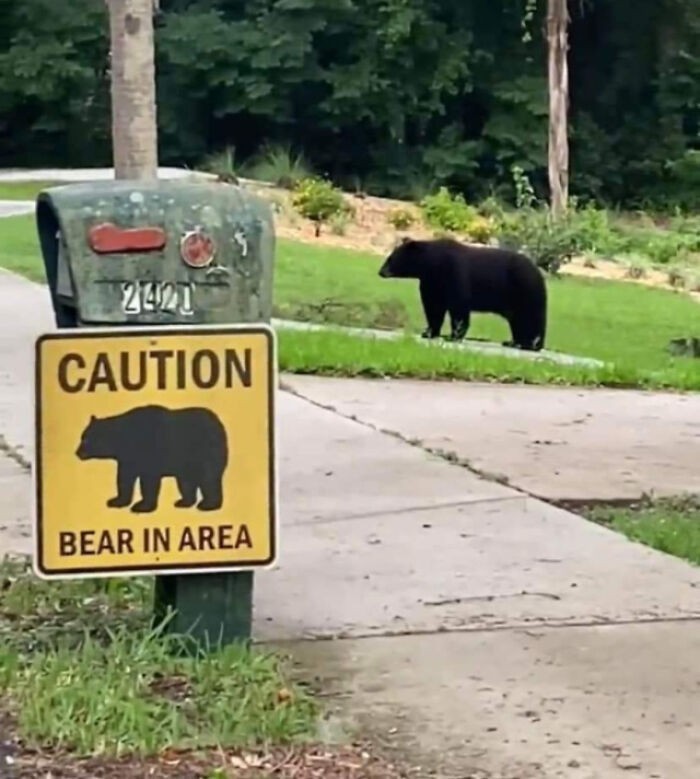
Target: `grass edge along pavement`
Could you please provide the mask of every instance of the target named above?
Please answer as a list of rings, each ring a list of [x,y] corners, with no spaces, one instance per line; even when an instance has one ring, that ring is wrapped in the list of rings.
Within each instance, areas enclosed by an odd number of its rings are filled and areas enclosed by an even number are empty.
[[[700,495],[687,494],[673,497],[656,498],[647,495],[642,500],[615,506],[603,502],[597,505],[571,507],[572,510],[593,521],[624,535],[632,541],[644,544],[656,550],[685,560],[695,565],[700,565]]]
[[[672,357],[666,353],[667,341],[700,329],[700,306],[687,295],[626,283],[562,277],[549,280],[550,308],[547,348],[609,362],[603,367],[565,365],[484,354],[465,349],[442,349],[437,343],[424,343],[408,337],[388,342],[378,338],[367,338],[332,329],[326,332],[279,330],[279,366],[282,371],[343,376],[402,377],[672,390],[700,390],[700,361],[687,357]],[[380,259],[375,255],[278,239],[275,275],[275,317],[331,325],[418,331],[423,319],[416,284],[381,280],[377,275]],[[41,283],[44,279],[32,214],[0,219],[0,266]],[[508,337],[507,324],[496,316],[476,315],[469,336],[498,343]]]
[[[350,743],[349,734],[330,733],[315,694],[300,681],[288,653],[236,644],[194,657],[178,651],[177,637],[163,636],[149,625],[153,580],[144,578],[44,582],[34,577],[27,559],[5,559],[0,565],[0,772],[11,759],[15,778],[57,774],[83,779],[97,775],[122,779],[141,777],[259,777],[273,775],[303,779],[322,768],[326,777],[399,777],[395,768],[371,753],[365,744]]]

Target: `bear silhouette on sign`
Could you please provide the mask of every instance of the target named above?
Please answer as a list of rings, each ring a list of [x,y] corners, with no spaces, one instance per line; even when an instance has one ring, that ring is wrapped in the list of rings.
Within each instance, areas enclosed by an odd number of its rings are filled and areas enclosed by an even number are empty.
[[[196,505],[201,512],[220,509],[223,502],[222,478],[228,462],[228,447],[226,431],[219,417],[207,408],[193,407],[173,410],[155,404],[135,408],[118,415],[102,418],[92,417],[83,432],[76,454],[80,460],[99,459],[112,459],[117,461],[117,495],[106,502],[109,507],[116,508],[131,506],[131,512],[144,513],[156,511],[163,477],[175,477],[181,498],[175,503],[176,507],[188,508]],[[136,480],[140,482],[141,500],[132,505]],[[202,499],[197,503],[198,490]]]

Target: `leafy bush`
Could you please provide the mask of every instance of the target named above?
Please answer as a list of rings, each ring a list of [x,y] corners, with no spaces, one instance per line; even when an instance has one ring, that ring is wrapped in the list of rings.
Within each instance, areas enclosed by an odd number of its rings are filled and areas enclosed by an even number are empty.
[[[612,225],[608,212],[604,209],[600,209],[590,204],[582,208],[578,208],[576,202],[573,198],[567,216],[571,231],[575,238],[578,252],[590,252],[612,258],[626,250],[629,241]]]
[[[493,220],[480,215],[476,215],[469,224],[465,232],[470,239],[479,243],[488,243],[496,231],[496,226]]]
[[[568,214],[554,220],[545,208],[528,208],[504,216],[499,224],[497,233],[500,245],[527,254],[545,272],[556,274],[564,263],[569,262],[578,250],[578,243]]]
[[[395,209],[389,213],[388,218],[389,223],[397,230],[405,230],[409,228],[414,224],[415,220],[414,214],[407,209]]]
[[[246,173],[253,179],[270,183],[286,189],[293,189],[301,180],[311,177],[311,170],[302,153],[295,154],[289,146],[266,146],[261,151],[257,158],[246,167]]]
[[[431,227],[452,232],[467,232],[469,226],[478,214],[475,208],[468,205],[461,194],[451,195],[446,187],[440,187],[437,193],[424,197],[420,205],[426,223]]]
[[[657,232],[648,238],[642,250],[654,263],[665,265],[675,261],[682,261],[686,258],[688,253],[693,250],[695,241],[692,236],[668,232]]]
[[[441,187],[437,193],[425,197],[420,204],[426,223],[438,231],[446,233],[459,233],[476,242],[487,243],[495,233],[496,227],[494,220],[479,213],[477,209],[467,204],[462,195],[451,195],[446,187]]]
[[[302,179],[296,186],[292,198],[292,205],[302,216],[316,223],[316,236],[320,235],[321,224],[327,222],[332,218],[344,215],[349,216],[352,212],[352,208],[345,200],[341,191],[333,186],[331,182],[318,178],[311,177]]]
[[[505,208],[499,199],[492,195],[483,200],[478,206],[477,209],[480,214],[488,218],[499,219],[502,217],[505,212]]]

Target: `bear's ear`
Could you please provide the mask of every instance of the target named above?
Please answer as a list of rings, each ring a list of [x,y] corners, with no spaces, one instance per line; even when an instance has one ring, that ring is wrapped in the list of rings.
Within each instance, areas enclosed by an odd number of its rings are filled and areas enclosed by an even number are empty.
[[[93,414],[92,416],[91,414],[90,421],[91,423],[96,421],[97,419],[97,417]]]
[[[414,240],[407,236],[403,236],[401,240],[399,245],[403,246],[404,245],[412,243],[413,241]]]

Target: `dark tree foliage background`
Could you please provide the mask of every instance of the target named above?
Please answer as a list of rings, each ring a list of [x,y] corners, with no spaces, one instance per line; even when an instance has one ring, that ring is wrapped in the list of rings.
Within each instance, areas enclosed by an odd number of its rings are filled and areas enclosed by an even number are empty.
[[[520,164],[542,193],[546,184],[546,51],[543,0],[537,0],[534,16],[527,16],[533,0],[162,0],[156,26],[161,164],[194,164],[227,145],[234,146],[239,160],[255,154],[263,143],[286,143],[304,152],[315,168],[346,187],[401,197],[417,197],[443,183],[473,199],[494,192],[508,197],[511,165]],[[571,54],[572,194],[627,206],[700,207],[700,93],[700,8],[696,0],[571,0]],[[108,28],[104,3],[97,0],[0,0],[0,166],[110,164]]]

